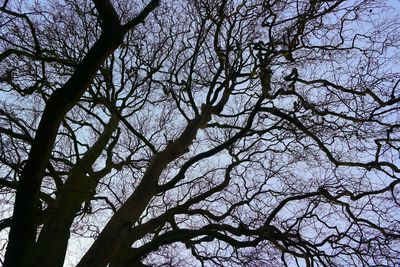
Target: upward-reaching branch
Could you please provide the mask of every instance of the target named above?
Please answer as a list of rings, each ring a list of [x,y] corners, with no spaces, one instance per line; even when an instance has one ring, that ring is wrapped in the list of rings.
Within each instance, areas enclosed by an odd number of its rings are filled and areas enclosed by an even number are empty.
[[[125,31],[128,31],[139,24],[144,22],[144,21],[149,14],[160,4],[160,0],[152,0],[142,11],[141,13],[140,13],[134,18],[125,24],[123,27]]]
[[[103,23],[102,26],[103,31],[112,31],[114,27],[118,27],[120,23],[120,20],[118,15],[114,7],[110,1],[108,0],[93,0],[93,1],[101,19]]]
[[[31,264],[34,253],[34,247],[36,236],[36,220],[37,216],[36,212],[41,184],[59,128],[61,122],[65,115],[79,100],[92,81],[97,71],[104,62],[115,50],[122,42],[124,35],[128,29],[123,30],[121,26],[117,15],[110,1],[94,0],[96,7],[104,24],[103,27],[103,32],[99,39],[95,42],[81,62],[77,66],[74,72],[65,84],[54,92],[49,99],[42,115],[28,158],[21,175],[16,194],[13,216],[4,266],[8,267],[17,266],[23,267]],[[137,18],[141,21],[157,6],[153,3],[159,1],[152,1]],[[133,23],[130,28],[134,27],[137,23]]]

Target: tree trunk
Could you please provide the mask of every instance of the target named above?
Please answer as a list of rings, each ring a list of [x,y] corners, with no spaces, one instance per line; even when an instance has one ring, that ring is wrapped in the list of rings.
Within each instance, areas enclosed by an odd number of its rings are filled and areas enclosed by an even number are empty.
[[[153,197],[157,193],[158,187],[158,179],[162,172],[169,163],[184,153],[190,145],[195,137],[199,128],[209,117],[209,113],[205,113],[190,122],[177,140],[168,144],[164,150],[156,154],[144,175],[139,185],[129,198],[113,216],[109,221],[97,239],[90,248],[76,267],[103,267],[107,265],[124,242],[128,235],[133,223],[137,221]]]
[[[98,183],[98,177],[87,177],[87,171],[92,169],[92,166],[101,154],[101,153],[107,145],[114,131],[117,127],[119,121],[116,114],[114,113],[107,124],[104,128],[102,133],[98,139],[72,169],[63,189],[58,196],[55,202],[54,208],[44,224],[37,242],[33,266],[42,267],[50,267],[63,266],[66,251],[70,234],[70,228],[77,213],[80,209],[82,203],[90,197],[91,193],[95,191]]]
[[[121,29],[115,28],[113,34],[103,34],[93,45],[66,84],[54,92],[48,101],[39,124],[36,135],[31,148],[27,162],[21,174],[16,195],[12,223],[9,236],[9,241],[6,252],[4,267],[12,267],[16,266],[21,267],[29,266],[32,262],[37,231],[36,226],[36,222],[38,202],[38,197],[43,176],[49,160],[50,156],[60,124],[65,115],[78,101],[90,84],[100,66],[103,64],[106,59],[122,42],[123,33]]]

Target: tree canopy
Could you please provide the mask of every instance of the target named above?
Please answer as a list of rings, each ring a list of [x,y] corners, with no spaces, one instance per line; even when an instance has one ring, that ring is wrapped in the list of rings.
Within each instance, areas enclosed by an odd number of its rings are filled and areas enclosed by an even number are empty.
[[[158,266],[394,266],[400,264],[400,111],[400,58],[399,11],[388,2],[382,0],[186,0],[182,1],[74,0],[46,0],[40,1],[4,0],[0,7],[0,262],[6,267],[71,266],[87,267]]]

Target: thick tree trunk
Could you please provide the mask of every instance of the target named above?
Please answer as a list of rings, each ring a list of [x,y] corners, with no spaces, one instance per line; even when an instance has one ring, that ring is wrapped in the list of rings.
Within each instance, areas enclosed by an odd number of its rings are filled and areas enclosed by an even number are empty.
[[[21,174],[17,190],[14,206],[13,216],[4,263],[4,267],[21,267],[30,266],[34,255],[36,235],[37,234],[36,223],[38,201],[38,197],[43,176],[51,154],[61,121],[67,113],[78,101],[90,84],[99,68],[123,41],[125,33],[140,23],[144,22],[145,18],[159,5],[160,0],[151,0],[137,16],[123,25],[120,24],[119,16],[115,10],[111,1],[107,0],[93,0],[96,8],[102,21],[102,27],[103,33],[90,49],[87,54],[78,65],[74,73],[66,83],[52,94],[47,103],[42,116],[25,166]]]
[[[115,28],[113,34],[103,34],[94,44],[65,85],[54,92],[48,101],[39,124],[36,135],[31,148],[27,162],[21,174],[16,195],[12,223],[9,236],[9,240],[5,258],[5,267],[12,267],[16,266],[20,267],[29,266],[32,262],[34,251],[36,236],[36,215],[38,204],[38,197],[42,180],[55,140],[61,122],[65,115],[78,101],[90,84],[100,66],[103,64],[106,59],[122,42],[123,32],[117,28]]]
[[[67,205],[63,205],[55,212],[49,216],[47,225],[42,229],[37,242],[34,258],[32,266],[39,267],[63,267],[65,256],[70,235],[70,228],[75,217],[75,215],[79,210],[82,202],[85,198],[84,193],[70,194],[62,199],[63,203],[68,203]]]
[[[153,163],[153,169],[145,175],[140,184],[128,201],[123,204],[122,206],[107,224],[96,241],[94,243],[77,266],[81,267],[85,266],[90,267],[106,266],[114,254],[119,248],[130,231],[132,222],[138,219],[147,206],[151,199],[157,191],[157,185],[158,177],[161,173],[163,166],[159,166],[155,167]]]
[[[205,113],[189,123],[183,132],[177,140],[168,144],[164,150],[156,154],[146,171],[139,185],[134,192],[129,198],[113,216],[107,224],[97,239],[76,267],[103,267],[107,265],[129,235],[133,222],[137,221],[153,197],[157,193],[158,187],[158,179],[162,172],[169,163],[184,153],[196,136],[197,132],[201,125],[205,123],[209,117],[209,113]]]
[[[91,170],[92,166],[101,154],[108,143],[118,125],[118,118],[114,113],[98,139],[85,154],[80,161],[78,161],[71,171],[69,176],[63,189],[59,194],[55,202],[54,208],[44,224],[39,236],[36,247],[33,266],[42,267],[52,267],[63,266],[66,251],[70,234],[70,228],[76,215],[82,204],[96,189],[98,182],[97,177],[91,177],[87,176],[87,171]]]

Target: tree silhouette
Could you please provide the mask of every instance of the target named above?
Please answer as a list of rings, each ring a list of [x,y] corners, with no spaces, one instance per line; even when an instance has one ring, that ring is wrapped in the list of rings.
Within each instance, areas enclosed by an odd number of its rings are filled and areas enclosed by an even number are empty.
[[[66,259],[82,266],[392,266],[400,264],[399,161],[400,124],[399,109],[399,19],[386,1],[300,0],[254,0],[246,1],[206,0],[173,1],[79,0],[27,1],[4,1],[0,8],[0,145],[1,259],[3,266],[63,266]],[[74,257],[70,252],[79,241],[85,250]]]

